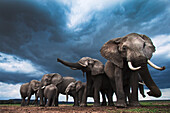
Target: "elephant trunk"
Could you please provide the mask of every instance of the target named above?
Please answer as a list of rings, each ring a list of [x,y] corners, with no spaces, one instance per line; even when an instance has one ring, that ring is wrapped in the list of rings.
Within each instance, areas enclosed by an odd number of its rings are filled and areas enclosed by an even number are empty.
[[[160,90],[155,83],[152,78],[150,74],[148,69],[147,64],[143,64],[141,69],[139,69],[140,76],[141,76],[145,84],[150,90],[151,91],[147,92],[149,96],[160,97],[161,95],[161,91]]]
[[[73,63],[62,60],[58,58],[57,57],[57,61],[65,65],[66,66],[73,68],[80,69],[84,68],[82,67],[84,66],[82,66],[78,63]]]
[[[68,91],[66,94],[66,102],[68,102]]]

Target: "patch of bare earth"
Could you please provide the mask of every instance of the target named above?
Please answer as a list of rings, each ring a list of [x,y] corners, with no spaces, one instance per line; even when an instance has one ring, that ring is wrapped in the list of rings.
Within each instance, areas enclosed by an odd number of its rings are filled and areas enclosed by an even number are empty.
[[[135,107],[121,108],[117,108],[113,106],[109,106],[93,107],[92,106],[86,107],[74,107],[66,105],[61,105],[58,107],[39,107],[29,106],[25,107],[15,106],[0,106],[0,113],[101,113],[116,112],[120,112],[120,111],[124,113],[125,113],[129,112],[126,110],[130,109],[141,108],[153,109],[157,108],[162,109],[170,109],[170,108],[169,104],[168,106],[151,106]]]

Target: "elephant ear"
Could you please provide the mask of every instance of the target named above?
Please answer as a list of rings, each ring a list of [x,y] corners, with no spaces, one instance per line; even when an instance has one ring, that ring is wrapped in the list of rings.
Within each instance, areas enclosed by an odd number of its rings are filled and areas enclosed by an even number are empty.
[[[121,38],[117,38],[110,40],[103,45],[100,51],[102,56],[113,63],[120,68],[123,68],[123,57],[122,59],[121,55],[118,50],[119,47],[118,44],[121,43]]]
[[[83,85],[81,81],[77,81],[75,82],[76,88],[76,92],[77,92],[81,89]]]
[[[93,59],[94,63],[92,67],[90,67],[91,69],[91,75],[96,75],[105,73],[104,72],[104,67],[103,63],[96,59]]]
[[[152,56],[152,53],[155,52],[155,45],[154,47],[153,43],[150,38],[145,35],[141,34],[140,33],[140,37],[145,41],[144,52],[144,53],[149,60]]]
[[[56,73],[52,73],[51,75],[52,79],[51,77],[51,83],[55,85],[57,85],[63,81],[63,78],[60,74]]]

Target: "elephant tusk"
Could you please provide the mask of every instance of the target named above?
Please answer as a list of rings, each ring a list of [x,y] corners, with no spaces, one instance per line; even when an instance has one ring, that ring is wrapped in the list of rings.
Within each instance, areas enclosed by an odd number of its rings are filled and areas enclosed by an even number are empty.
[[[43,87],[40,88],[43,89],[47,86],[43,86]]]
[[[158,70],[162,70],[160,71],[165,70],[165,66],[161,67],[158,66],[154,64],[149,60],[147,60],[148,64],[152,67]]]
[[[131,62],[128,62],[128,65],[130,69],[134,71],[140,69],[141,67],[142,66],[137,67],[133,67]]]
[[[84,64],[80,62],[78,62],[81,66],[86,67],[87,67],[87,64]]]
[[[139,84],[144,85],[146,84],[143,82],[138,82]]]

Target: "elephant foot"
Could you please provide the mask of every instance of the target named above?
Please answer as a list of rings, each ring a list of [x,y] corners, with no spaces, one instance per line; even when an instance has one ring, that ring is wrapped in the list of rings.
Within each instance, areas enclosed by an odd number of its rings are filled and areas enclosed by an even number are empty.
[[[93,107],[97,107],[102,106],[98,103],[94,103]]]
[[[45,105],[45,107],[49,107],[49,105]]]
[[[44,104],[40,104],[40,106],[46,106]]]
[[[75,104],[77,105],[73,105],[73,107],[78,107],[80,105]]]
[[[87,104],[83,103],[82,104],[81,102],[80,107],[87,107]]]
[[[21,106],[25,106],[25,104],[21,104]]]
[[[114,103],[108,103],[108,106],[114,106]]]
[[[116,107],[121,108],[126,108],[127,106],[128,105],[124,102],[116,102],[115,105]]]
[[[129,106],[136,107],[140,107],[142,105],[137,101],[132,101],[134,102],[130,102],[129,105]]]
[[[107,103],[106,102],[102,102],[101,106],[107,106]]]

